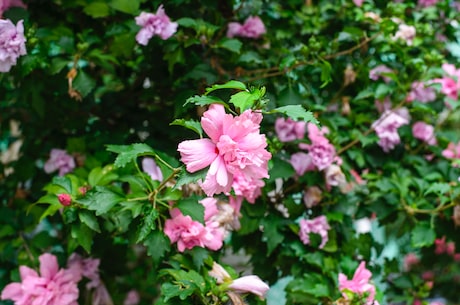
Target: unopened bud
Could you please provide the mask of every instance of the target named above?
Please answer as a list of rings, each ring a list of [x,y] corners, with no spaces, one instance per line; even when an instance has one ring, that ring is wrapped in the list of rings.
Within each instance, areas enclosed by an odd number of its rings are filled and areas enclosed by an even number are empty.
[[[70,195],[68,194],[58,194],[58,199],[60,203],[64,206],[68,206],[70,205],[72,200]]]

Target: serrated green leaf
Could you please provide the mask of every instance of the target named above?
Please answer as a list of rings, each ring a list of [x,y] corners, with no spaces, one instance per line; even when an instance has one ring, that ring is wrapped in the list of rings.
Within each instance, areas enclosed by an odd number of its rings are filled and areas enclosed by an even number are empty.
[[[96,217],[92,212],[85,210],[80,210],[78,215],[81,222],[87,225],[90,229],[99,233],[101,232],[100,229],[99,224]]]
[[[195,96],[188,98],[185,103],[184,106],[190,103],[199,106],[204,106],[214,104],[219,104],[226,105],[224,101],[223,102],[220,98],[213,96],[205,96],[207,95],[201,96],[195,95]]]
[[[198,202],[198,198],[194,196],[193,196],[178,201],[175,206],[175,207],[179,208],[184,215],[188,215],[194,220],[204,224],[204,206]]]
[[[439,195],[445,194],[451,191],[451,186],[447,183],[434,183],[425,191],[424,195],[430,194],[431,193],[435,193]]]
[[[91,251],[91,247],[93,238],[93,231],[86,226],[87,225],[80,223],[82,224],[76,224],[72,225],[71,230],[71,234],[72,238],[76,240],[79,245],[83,247],[83,249],[88,253],[92,252]]]
[[[107,213],[108,211],[118,203],[122,202],[124,199],[124,197],[116,193],[105,187],[101,186],[96,186],[87,192],[84,198],[78,200],[78,202],[87,208],[87,209],[95,211],[97,216]]]
[[[199,136],[202,137],[203,131],[200,122],[194,120],[176,119],[174,121],[169,124],[172,125],[182,126],[189,129],[194,131],[194,132],[198,133]]]
[[[200,180],[204,181],[208,170],[206,167],[205,169],[198,171],[194,173],[190,173],[188,172],[184,169],[180,172],[173,189],[178,189],[184,185],[195,183]]]
[[[242,42],[237,39],[228,39],[226,38],[222,40],[216,45],[216,47],[221,48],[223,48],[235,53],[239,54],[241,50],[242,44]]]
[[[147,249],[147,254],[152,257],[154,263],[158,265],[161,261],[165,254],[170,250],[171,244],[169,239],[165,236],[163,232],[156,230],[158,231],[152,231],[144,241],[143,244]]]
[[[229,102],[235,105],[235,107],[239,108],[241,113],[245,110],[249,109],[254,105],[257,100],[261,98],[260,93],[258,92],[253,92],[253,93],[246,91],[241,91],[231,96]]]
[[[264,240],[267,244],[267,255],[269,255],[275,250],[277,246],[281,244],[285,237],[283,234],[282,235],[278,229],[278,227],[280,222],[277,218],[270,216],[268,218],[264,218],[262,219],[262,223],[264,227],[264,231],[263,234]]]
[[[80,69],[75,79],[74,79],[72,84],[74,89],[78,91],[84,99],[96,86],[96,81],[87,74],[82,70]]]
[[[286,115],[294,120],[302,120],[302,121],[314,123],[314,124],[319,125],[319,124],[318,120],[314,117],[313,113],[304,109],[303,106],[299,105],[285,105],[287,106],[278,107],[269,112],[272,113],[282,113]]]
[[[322,83],[320,87],[321,88],[323,88],[332,81],[331,73],[332,71],[332,67],[328,61],[322,60],[321,63],[320,68],[321,66],[321,76],[320,76]]]
[[[436,237],[436,234],[433,228],[430,227],[429,223],[423,222],[419,222],[416,226],[411,232],[411,243],[413,247],[418,248],[429,246],[433,244]]]
[[[137,144],[125,145],[107,145],[107,150],[113,152],[118,153],[114,163],[115,167],[122,167],[126,166],[129,162],[134,162],[138,156],[143,155],[155,155],[155,151],[149,145],[142,143],[135,143]]]
[[[225,89],[232,89],[241,90],[239,91],[247,90],[247,88],[245,84],[239,81],[232,80],[224,84],[216,84],[210,87],[206,88],[205,95],[206,95],[216,90]]]
[[[152,207],[150,207],[150,211],[147,212],[144,216],[142,220],[142,223],[139,229],[137,240],[136,242],[139,243],[145,240],[150,233],[156,229],[156,221],[159,215],[158,211]]]
[[[88,176],[88,182],[90,186],[103,185],[105,185],[109,183],[118,178],[118,175],[112,172],[113,168],[113,165],[108,165],[103,168],[99,167],[92,169]]]

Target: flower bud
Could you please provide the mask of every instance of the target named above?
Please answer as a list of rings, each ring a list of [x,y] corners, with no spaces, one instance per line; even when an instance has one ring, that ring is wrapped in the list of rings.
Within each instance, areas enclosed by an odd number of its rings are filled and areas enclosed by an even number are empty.
[[[57,196],[60,203],[64,206],[68,206],[70,205],[72,200],[70,195],[68,194],[58,194]]]

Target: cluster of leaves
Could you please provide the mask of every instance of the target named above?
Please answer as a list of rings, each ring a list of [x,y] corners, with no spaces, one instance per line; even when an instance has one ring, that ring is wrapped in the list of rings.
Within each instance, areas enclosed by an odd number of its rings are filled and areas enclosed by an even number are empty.
[[[139,29],[133,18],[143,11],[154,12],[162,1],[130,0],[93,1],[89,0],[25,1],[27,8],[12,8],[3,15],[15,22],[24,18],[28,52],[9,73],[0,74],[0,150],[2,157],[0,168],[0,287],[19,279],[18,265],[37,265],[36,257],[45,252],[57,254],[62,262],[74,251],[101,258],[101,274],[115,300],[121,300],[133,286],[141,292],[141,304],[193,304],[226,302],[228,297],[207,274],[213,262],[225,258],[229,251],[250,256],[248,269],[277,288],[282,282],[287,297],[275,300],[292,304],[330,304],[341,296],[336,284],[339,272],[351,277],[360,260],[368,261],[382,301],[406,303],[440,296],[451,302],[458,302],[458,264],[452,256],[435,254],[435,239],[443,238],[460,246],[453,208],[460,202],[459,169],[441,155],[449,142],[459,143],[460,101],[446,100],[439,90],[434,103],[405,102],[412,83],[442,77],[441,63],[459,61],[460,29],[455,19],[458,12],[450,0],[423,9],[416,1],[366,1],[360,8],[350,0],[325,1],[204,1],[172,0],[163,3],[169,17],[178,24],[178,32],[166,41],[154,36],[146,47],[136,44],[135,36]],[[270,176],[255,204],[242,203],[241,229],[232,233],[221,251],[213,252],[198,247],[180,254],[161,230],[172,203],[192,219],[203,222],[203,207],[197,203],[204,195],[190,195],[184,188],[204,177],[205,171],[190,175],[180,164],[176,150],[178,141],[204,135],[198,120],[207,104],[222,103],[230,113],[238,114],[249,108],[263,111],[263,126],[273,158],[270,162]],[[276,118],[283,116],[318,124],[329,129],[327,136],[338,152],[347,181],[353,181],[351,170],[360,173],[366,182],[344,192],[335,187],[326,188],[324,173],[316,171],[297,176],[288,159],[307,138],[287,143],[279,141],[273,128]],[[371,124],[380,117],[373,101],[389,98],[393,108],[408,107],[413,121],[420,120],[436,125],[437,146],[429,146],[412,137],[410,125],[399,128],[401,144],[387,154],[379,146]],[[329,242],[319,250],[320,238],[312,233],[309,246],[300,242],[298,219],[325,215],[330,223]],[[241,21],[254,14],[262,19],[268,32],[259,39],[225,37],[228,22]],[[44,173],[43,166],[52,148],[66,149],[78,163],[74,171],[62,177]],[[139,166],[142,157],[154,157],[162,171],[165,181],[153,181]],[[417,32],[412,45],[392,38],[398,29],[398,20],[414,26]],[[317,186],[323,191],[320,204],[306,209],[301,199],[307,186]],[[382,63],[392,69],[389,82],[369,80],[369,71]],[[365,217],[372,219],[372,232],[356,234],[355,221]],[[403,268],[403,256],[415,252],[421,259],[417,266],[408,270]],[[56,194],[71,194],[72,206],[63,208]],[[14,159],[3,158],[19,140],[22,146]],[[431,270],[437,277],[424,281],[420,274]],[[19,122],[19,133],[12,130],[10,122]],[[249,303],[262,302],[256,298],[248,298]],[[345,71],[353,71],[352,81]],[[378,15],[373,20],[366,12]]]

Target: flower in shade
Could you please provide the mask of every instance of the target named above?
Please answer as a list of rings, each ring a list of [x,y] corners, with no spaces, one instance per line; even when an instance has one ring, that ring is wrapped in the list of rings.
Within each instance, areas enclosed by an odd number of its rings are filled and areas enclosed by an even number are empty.
[[[58,149],[52,149],[50,153],[50,158],[45,162],[44,167],[44,171],[47,173],[51,173],[57,170],[59,171],[59,175],[61,176],[72,171],[75,167],[75,159],[64,150]]]
[[[382,74],[389,73],[394,73],[392,69],[391,69],[385,65],[379,65],[369,71],[369,78],[372,80],[376,81],[380,78],[381,78],[387,83],[391,81],[391,78]]]
[[[359,265],[354,274],[352,279],[350,281],[345,274],[340,273],[338,277],[339,289],[342,293],[343,297],[347,300],[349,297],[348,291],[349,292],[359,295],[361,297],[365,294],[367,294],[366,305],[377,305],[378,303],[375,299],[375,286],[370,283],[372,277],[372,273],[366,268],[364,260]]]
[[[371,125],[375,130],[379,139],[378,145],[382,147],[384,152],[388,152],[400,143],[400,138],[398,132],[398,128],[409,123],[409,119],[407,118],[407,114],[403,111],[397,112],[392,110],[388,110],[383,112],[380,118]]]
[[[23,0],[1,0],[0,3],[0,18],[2,17],[3,13],[12,7],[19,7],[26,8],[26,5],[21,1]]]
[[[306,125],[306,122],[302,121],[297,122],[289,118],[286,119],[281,117],[276,119],[275,126],[275,130],[280,141],[285,142],[293,141],[297,139],[301,139],[304,137]]]
[[[18,58],[22,55],[26,54],[25,40],[24,33],[23,20],[18,21],[16,26],[9,20],[4,20],[0,19],[0,72],[9,72],[12,66],[16,65]]]
[[[442,154],[445,158],[450,159],[460,159],[460,142],[456,144],[450,142],[447,147],[447,148],[442,151]],[[455,166],[455,163],[454,164]]]
[[[143,12],[135,18],[136,24],[142,27],[139,31],[136,36],[136,40],[139,44],[143,45],[147,45],[149,40],[156,35],[165,40],[169,38],[177,31],[178,23],[174,22],[171,22],[170,18],[166,14],[162,4],[160,5],[155,14]]]
[[[404,40],[408,46],[412,45],[416,34],[416,30],[414,26],[412,26],[404,24],[400,24],[398,27],[398,30],[393,37],[393,40]]]
[[[74,272],[69,269],[59,269],[57,259],[53,254],[46,253],[39,256],[40,266],[40,274],[34,270],[26,266],[20,266],[20,272],[21,282],[8,284],[3,290],[1,294],[1,299],[6,300],[8,299],[13,301],[15,305],[45,304],[48,305],[78,305],[77,301],[79,294],[77,283],[79,279]]]
[[[436,145],[437,143],[434,131],[434,127],[433,126],[421,121],[418,121],[412,125],[412,133],[414,137],[415,138],[425,142],[429,145]]]
[[[418,101],[422,103],[426,103],[434,101],[436,99],[436,95],[435,90],[433,87],[428,87],[422,82],[413,82],[411,85],[411,90],[408,95],[406,100],[410,102],[414,101]]]
[[[266,33],[266,29],[264,24],[262,20],[257,16],[249,16],[243,24],[236,22],[232,22],[228,24],[227,37],[232,38],[236,36],[248,38],[252,38],[256,39]]]
[[[301,176],[308,171],[312,171],[316,169],[315,165],[312,163],[312,159],[309,153],[299,152],[291,155],[290,162],[295,171],[298,176]]]
[[[201,187],[208,196],[220,193],[229,193],[232,186],[249,200],[258,195],[258,191],[253,188],[248,188],[249,184],[255,183],[257,188],[263,185],[262,178],[268,178],[268,161],[272,156],[266,149],[267,144],[265,135],[260,134],[260,123],[262,119],[261,113],[247,110],[240,115],[235,117],[225,113],[224,105],[214,104],[203,114],[201,121],[202,128],[210,138],[183,141],[178,146],[182,161],[186,166],[187,171],[193,173],[209,166],[206,176],[205,181],[201,183]]]
[[[124,300],[123,305],[137,305],[140,301],[140,296],[138,291],[134,289],[131,289],[127,294]]]
[[[324,215],[311,219],[300,219],[300,227],[299,236],[302,242],[306,245],[310,243],[310,233],[314,233],[320,235],[322,241],[319,246],[320,250],[324,247],[328,241],[328,232],[330,228],[326,217]]]
[[[160,167],[158,166],[153,158],[145,157],[147,158],[143,158],[142,163],[142,168],[144,172],[146,172],[150,176],[152,180],[161,181],[163,180],[163,176]]]
[[[418,6],[422,7],[426,7],[433,6],[437,4],[439,0],[418,0]]]

